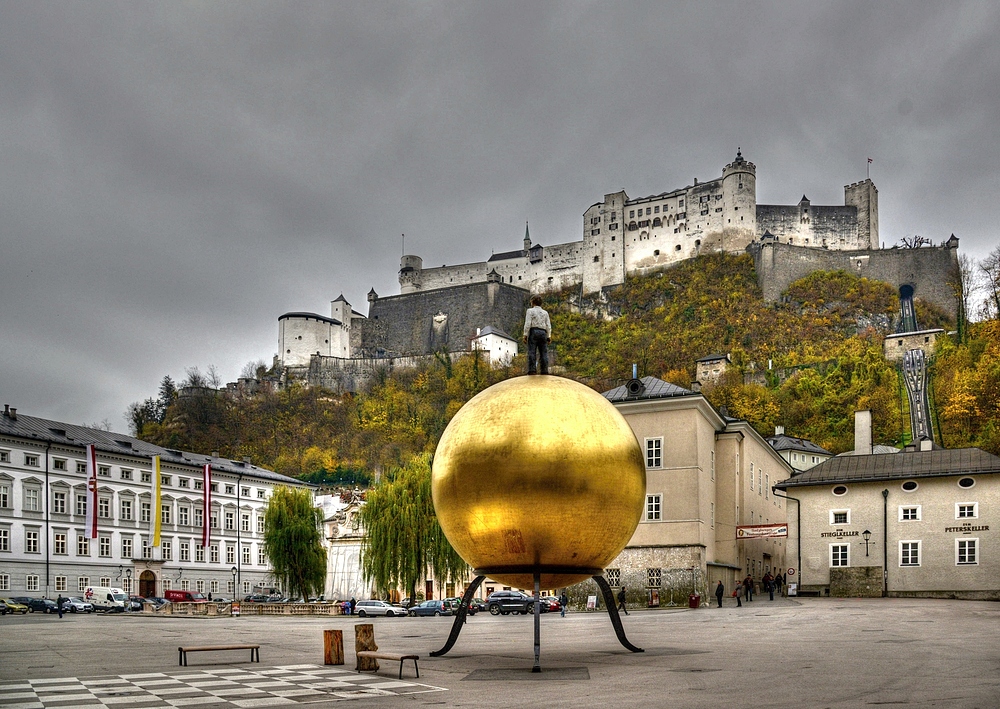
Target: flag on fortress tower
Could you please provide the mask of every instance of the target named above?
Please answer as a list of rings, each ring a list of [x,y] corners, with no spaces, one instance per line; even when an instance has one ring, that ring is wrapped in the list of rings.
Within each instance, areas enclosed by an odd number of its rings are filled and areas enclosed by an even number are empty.
[[[869,157],[867,159],[868,164],[869,164],[873,163],[873,159]]]
[[[203,514],[202,547],[206,548],[210,545],[211,525],[211,464],[205,464],[203,472],[203,493],[204,491]]]
[[[96,450],[94,444],[87,444],[86,449],[87,483],[87,537],[95,540],[98,536],[97,530],[98,518],[98,497],[97,493],[98,489],[96,455]]]
[[[161,518],[162,514],[161,507],[161,468],[159,456],[153,456],[151,460],[152,470],[153,494],[153,503],[151,512],[152,534],[152,547],[159,547],[161,543]]]

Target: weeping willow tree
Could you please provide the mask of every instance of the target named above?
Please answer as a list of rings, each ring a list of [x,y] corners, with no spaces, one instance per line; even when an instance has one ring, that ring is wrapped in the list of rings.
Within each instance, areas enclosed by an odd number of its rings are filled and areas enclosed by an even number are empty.
[[[365,504],[360,511],[360,520],[365,532],[361,550],[361,564],[364,578],[384,595],[396,588],[406,589],[411,599],[416,598],[416,584],[427,576],[429,570],[437,580],[452,581],[467,577],[469,567],[453,549],[439,526],[432,503],[430,457],[426,454],[413,457],[401,467],[391,470],[381,482],[368,491]]]
[[[307,599],[324,591],[326,573],[326,554],[322,544],[322,511],[313,505],[313,497],[310,490],[280,486],[275,488],[265,510],[264,550],[271,564],[274,575],[287,594]]]

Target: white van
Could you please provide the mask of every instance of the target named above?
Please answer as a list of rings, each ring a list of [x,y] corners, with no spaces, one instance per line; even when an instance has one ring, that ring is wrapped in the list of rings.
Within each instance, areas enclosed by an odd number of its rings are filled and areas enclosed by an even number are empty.
[[[111,587],[95,587],[91,586],[85,588],[84,595],[84,601],[91,603],[96,611],[115,612],[124,612],[128,601],[128,596],[121,588]]]

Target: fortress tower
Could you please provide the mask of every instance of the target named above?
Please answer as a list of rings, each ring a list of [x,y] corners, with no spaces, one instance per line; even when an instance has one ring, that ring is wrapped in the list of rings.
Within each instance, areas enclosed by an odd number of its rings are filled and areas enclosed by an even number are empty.
[[[413,255],[403,255],[401,259],[401,265],[399,273],[400,292],[403,294],[411,293],[422,289],[422,261],[421,257]]]
[[[880,245],[878,225],[878,191],[870,178],[862,181],[845,186],[845,205],[853,206],[857,208],[858,244],[856,248],[865,249],[878,249]]]
[[[722,180],[723,208],[722,239],[720,250],[724,252],[742,252],[756,237],[757,220],[756,213],[756,184],[755,165],[744,158],[739,148],[736,159],[724,167]]]

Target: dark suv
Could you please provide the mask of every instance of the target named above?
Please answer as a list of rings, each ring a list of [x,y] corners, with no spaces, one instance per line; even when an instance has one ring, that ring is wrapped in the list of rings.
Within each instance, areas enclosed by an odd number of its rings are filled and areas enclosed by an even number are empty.
[[[486,602],[489,612],[493,615],[507,614],[512,613],[516,615],[521,613],[528,614],[532,614],[534,601],[533,597],[518,591],[497,591],[489,596]]]

